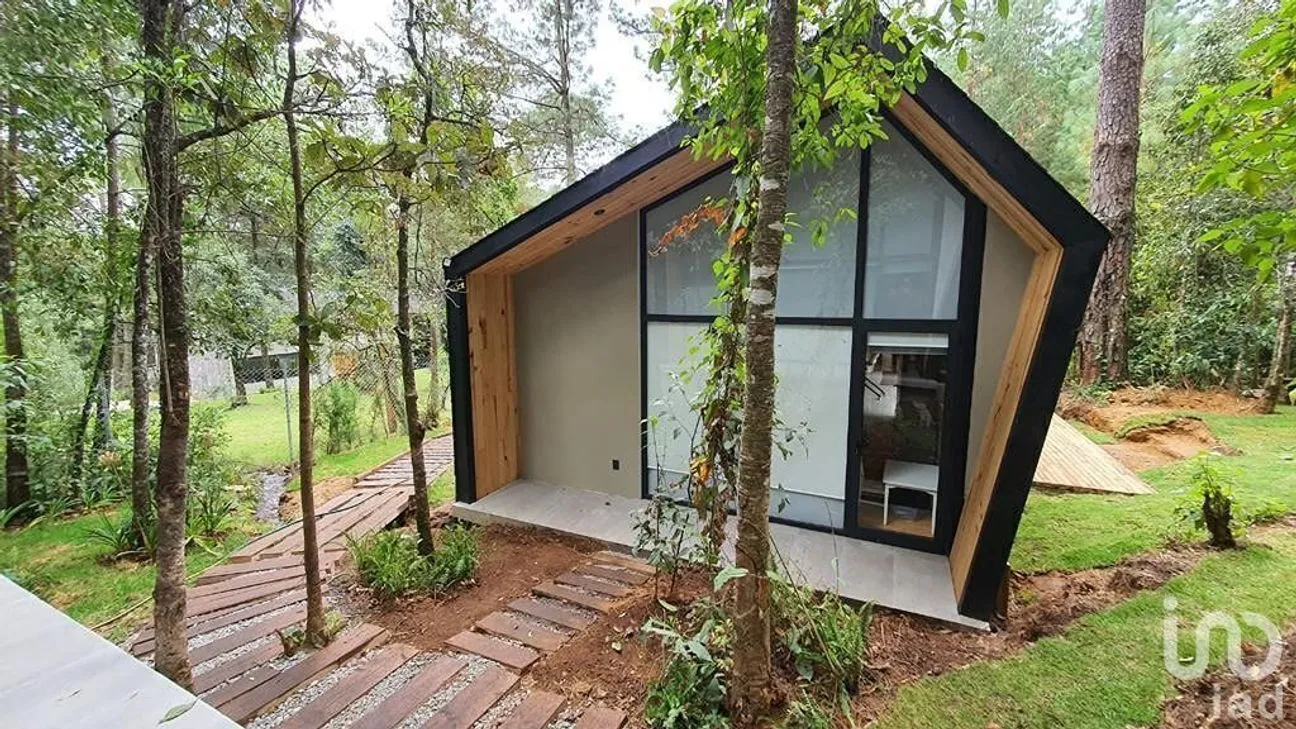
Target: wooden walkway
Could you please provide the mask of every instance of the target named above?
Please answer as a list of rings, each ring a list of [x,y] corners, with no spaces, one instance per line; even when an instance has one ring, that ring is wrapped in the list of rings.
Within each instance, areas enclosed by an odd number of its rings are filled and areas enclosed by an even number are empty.
[[[477,620],[472,629],[449,638],[444,651],[426,652],[391,640],[386,630],[366,623],[350,625],[327,647],[308,654],[285,655],[281,632],[305,622],[302,528],[295,524],[255,539],[224,563],[205,570],[188,592],[188,623],[196,693],[208,704],[237,723],[256,729],[471,729],[541,729],[557,722],[571,722],[571,729],[621,729],[626,713],[603,707],[565,707],[564,696],[519,687],[521,673],[547,653],[552,652],[626,598],[648,588],[651,566],[615,553],[600,553],[552,581],[536,584],[533,593]],[[319,509],[320,561],[327,580],[345,553],[345,540],[384,528],[406,512],[412,491],[408,458],[399,458],[376,469]],[[450,437],[430,441],[425,448],[430,481],[451,465]],[[152,630],[144,630],[129,646],[134,655],[147,660],[154,647]]]
[[[1142,495],[1154,493],[1153,489],[1113,457],[1062,418],[1054,413],[1033,481],[1036,486],[1073,491]]]

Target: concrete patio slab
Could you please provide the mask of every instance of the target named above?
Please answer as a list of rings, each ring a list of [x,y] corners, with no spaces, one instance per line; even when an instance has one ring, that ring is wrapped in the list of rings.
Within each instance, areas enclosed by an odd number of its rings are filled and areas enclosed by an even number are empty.
[[[238,725],[139,661],[8,580],[0,576],[0,612],[6,628],[0,634],[0,706],[4,707],[2,725],[7,727],[72,729],[76,728],[153,729],[163,724],[168,729],[238,729]]]
[[[781,524],[769,525],[774,544],[793,579],[819,590],[835,591],[848,600],[871,603],[975,629],[988,629],[988,624],[959,614],[947,557]],[[565,534],[590,538],[629,552],[634,544],[633,516],[650,502],[521,479],[473,503],[454,503],[452,516],[474,523],[534,526]],[[731,560],[736,518],[728,522],[729,537],[725,546],[726,558]]]

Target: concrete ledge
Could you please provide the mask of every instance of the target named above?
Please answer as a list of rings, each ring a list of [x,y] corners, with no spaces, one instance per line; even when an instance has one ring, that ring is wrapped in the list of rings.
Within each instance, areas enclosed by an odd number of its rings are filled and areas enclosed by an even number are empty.
[[[770,529],[775,548],[793,579],[821,591],[834,591],[850,601],[867,603],[924,616],[965,628],[988,630],[988,624],[959,614],[947,557],[772,522]],[[452,506],[452,516],[473,523],[540,527],[563,534],[594,539],[621,551],[632,551],[634,544],[633,515],[647,506],[648,501],[571,488],[521,479],[471,504],[458,502]],[[731,561],[736,519],[729,520],[725,554]]]

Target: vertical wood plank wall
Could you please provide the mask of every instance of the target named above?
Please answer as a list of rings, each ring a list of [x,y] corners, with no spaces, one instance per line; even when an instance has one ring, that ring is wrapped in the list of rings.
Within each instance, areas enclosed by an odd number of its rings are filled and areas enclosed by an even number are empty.
[[[512,277],[507,274],[488,274],[473,272],[466,277],[469,352],[476,497],[481,498],[515,480],[519,473],[519,424],[514,336]]]

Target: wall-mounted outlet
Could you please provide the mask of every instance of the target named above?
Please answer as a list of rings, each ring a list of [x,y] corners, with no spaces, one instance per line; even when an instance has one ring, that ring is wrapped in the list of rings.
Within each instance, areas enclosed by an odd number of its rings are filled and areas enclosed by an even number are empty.
[[[618,471],[620,468],[620,463],[619,459],[612,459],[611,464],[613,471]]]

